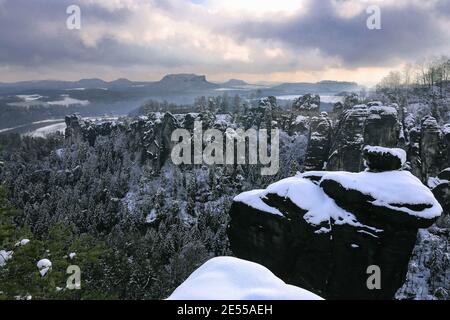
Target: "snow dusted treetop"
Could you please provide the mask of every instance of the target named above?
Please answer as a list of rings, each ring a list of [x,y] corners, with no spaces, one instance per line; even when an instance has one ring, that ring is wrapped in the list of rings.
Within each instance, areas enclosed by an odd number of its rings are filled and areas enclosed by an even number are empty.
[[[218,257],[208,261],[199,268],[182,284],[172,293],[168,300],[323,300],[322,298],[306,290],[287,284],[277,277],[268,269],[258,264],[244,260],[231,257]]]
[[[42,277],[46,275],[49,270],[50,270],[52,266],[52,262],[50,260],[46,259],[42,259],[38,261],[37,266]]]
[[[13,251],[0,250],[0,267],[4,266],[7,260],[11,259],[13,254]]]

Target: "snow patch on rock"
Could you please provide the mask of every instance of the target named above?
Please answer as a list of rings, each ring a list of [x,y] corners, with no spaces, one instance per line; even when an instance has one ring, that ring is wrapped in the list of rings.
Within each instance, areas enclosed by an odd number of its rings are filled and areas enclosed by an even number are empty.
[[[384,154],[384,153],[392,155],[393,157],[397,157],[400,161],[403,167],[407,160],[407,156],[406,153],[403,149],[397,148],[388,148],[377,146],[367,146],[363,148],[365,151],[373,153],[377,153]]]
[[[321,181],[328,180],[334,180],[348,190],[353,189],[375,198],[374,205],[381,206],[402,211],[410,215],[422,218],[430,219],[435,218],[440,216],[443,210],[431,191],[417,178],[407,171],[388,171],[386,172],[362,172],[358,173],[342,172],[329,172],[323,176]],[[414,205],[420,205],[427,204],[428,208],[418,211],[406,207],[400,206],[405,204]]]

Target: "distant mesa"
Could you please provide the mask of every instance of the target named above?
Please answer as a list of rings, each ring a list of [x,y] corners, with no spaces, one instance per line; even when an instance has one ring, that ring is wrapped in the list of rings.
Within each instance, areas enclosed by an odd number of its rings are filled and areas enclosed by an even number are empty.
[[[248,83],[242,80],[236,79],[231,79],[226,82],[222,84],[223,86],[228,87],[234,87],[245,86],[249,85]]]
[[[219,86],[206,80],[206,76],[202,75],[188,74],[170,74],[165,76],[158,82],[154,83],[155,88],[166,91],[182,91],[197,90],[214,89]]]
[[[160,83],[183,82],[207,82],[206,80],[206,76],[202,75],[190,74],[169,74],[165,76],[160,80]]]

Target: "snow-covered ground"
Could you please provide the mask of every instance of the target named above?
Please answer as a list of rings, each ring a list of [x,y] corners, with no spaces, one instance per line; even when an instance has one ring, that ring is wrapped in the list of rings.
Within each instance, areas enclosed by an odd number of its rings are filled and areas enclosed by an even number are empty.
[[[11,131],[27,127],[28,126],[43,124],[48,123],[60,122],[64,122],[64,119],[48,119],[46,120],[38,121],[30,123],[31,124],[26,124],[14,127],[8,128],[0,129],[0,133],[8,132]]]
[[[17,97],[25,101],[26,102],[35,101],[45,97],[38,94],[32,94],[30,95],[17,95]]]
[[[58,132],[63,133],[64,133],[67,126],[66,126],[65,122],[61,122],[63,123],[58,123],[43,127],[29,133],[30,136],[35,137],[45,137],[50,134]]]
[[[90,102],[87,100],[80,100],[72,98],[68,95],[62,95],[62,100],[52,101],[46,103],[49,105],[59,105],[67,107],[71,105],[80,105],[84,106],[89,105]]]
[[[167,300],[323,300],[322,298],[306,290],[287,284],[277,277],[268,269],[258,264],[232,257],[217,257],[208,261],[190,275],[188,279],[176,289]]]
[[[86,106],[90,104],[90,101],[86,100],[81,100],[73,98],[66,94],[61,95],[61,99],[53,101],[42,101],[42,99],[47,97],[36,94],[29,95],[18,95],[16,96],[23,101],[18,102],[14,102],[8,103],[9,106],[20,107],[29,107],[34,105],[51,106],[62,106],[67,107],[73,105],[77,105]]]
[[[343,102],[344,98],[345,97],[340,96],[326,95],[320,95],[321,102],[324,103],[332,103]],[[301,95],[279,95],[281,96],[276,96],[276,99],[279,100],[293,100],[297,98],[303,96]]]

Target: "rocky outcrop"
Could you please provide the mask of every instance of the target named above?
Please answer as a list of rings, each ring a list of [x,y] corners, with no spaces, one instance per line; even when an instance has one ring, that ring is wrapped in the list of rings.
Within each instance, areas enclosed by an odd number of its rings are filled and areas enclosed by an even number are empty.
[[[140,116],[130,123],[126,123],[121,121],[94,121],[84,120],[79,115],[66,116],[66,127],[65,137],[68,144],[72,144],[76,141],[86,141],[93,147],[100,136],[108,136],[114,133],[121,134],[126,137],[127,145],[132,153],[136,154],[137,160],[148,165],[148,166],[157,172],[164,164],[170,155],[171,150],[173,146],[171,139],[172,132],[183,125],[187,127],[194,123],[195,117],[191,114],[183,115],[181,121],[169,113],[151,113],[147,116]]]
[[[431,226],[443,210],[429,189],[408,171],[399,171],[350,173],[340,172],[311,172],[277,182],[266,189],[247,192],[236,197],[231,209],[231,219],[228,231],[232,252],[238,257],[263,264],[285,281],[302,287],[329,299],[391,299],[404,282],[409,260],[415,244],[418,229]],[[374,265],[381,268],[381,290],[370,290],[367,285],[367,268]]]
[[[366,118],[364,132],[364,144],[387,147],[396,147],[399,141],[400,125],[397,111],[398,105],[384,106],[377,102],[368,105],[368,117]]]
[[[421,150],[422,170],[422,175],[424,178],[433,177],[437,176],[441,169],[442,165],[442,161],[445,157],[442,151],[442,131],[435,118],[428,116],[422,120],[421,125],[421,135],[420,146]]]
[[[432,191],[436,198],[439,202],[443,208],[444,214],[440,217],[436,223],[438,227],[450,228],[450,167],[440,172],[435,182],[435,186],[433,186]]]
[[[259,129],[270,129],[274,125],[273,121],[276,121],[278,117],[279,109],[276,98],[270,95],[269,97],[261,99],[256,107],[251,107],[244,113],[242,121],[245,128],[246,129],[253,127]]]
[[[408,131],[409,145],[407,151],[408,162],[409,162],[411,172],[423,182],[422,169],[421,150],[420,145],[421,137],[420,128],[414,127]]]
[[[363,150],[363,157],[366,165],[370,171],[375,172],[389,171],[394,170],[398,170],[402,168],[405,164],[406,160],[406,153],[404,150],[396,148],[390,148],[366,146]]]
[[[73,114],[75,115],[70,115],[65,117],[66,128],[65,133],[65,137],[67,141],[71,144],[81,140],[83,136],[82,128],[83,122],[82,117],[77,114]]]
[[[362,166],[361,153],[364,143],[364,131],[365,121],[368,115],[368,109],[366,105],[357,105],[345,111],[344,112],[334,130],[333,139],[331,146],[330,155],[327,164],[327,170],[341,170],[355,172],[359,172]]]
[[[365,105],[357,105],[345,110],[339,118],[338,122],[334,129],[329,158],[327,162],[327,170],[337,171],[341,170],[353,172],[358,172],[364,168],[364,164],[362,160],[362,149],[364,145],[373,145],[387,147],[396,147],[399,143],[399,137],[401,132],[401,124],[398,118],[398,105],[383,106],[380,102],[372,102]]]
[[[118,130],[123,130],[126,128],[123,124],[116,121],[91,120],[83,119],[79,115],[75,114],[74,115],[66,116],[65,119],[66,126],[65,135],[66,140],[71,144],[76,142],[85,141],[89,143],[89,145],[93,146],[98,136],[106,136],[110,135],[113,131]]]
[[[306,171],[322,170],[327,160],[329,152],[332,129],[332,123],[328,116],[327,112],[322,112],[320,116],[311,118],[310,123],[310,130],[309,143],[305,160],[304,167]]]

